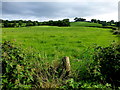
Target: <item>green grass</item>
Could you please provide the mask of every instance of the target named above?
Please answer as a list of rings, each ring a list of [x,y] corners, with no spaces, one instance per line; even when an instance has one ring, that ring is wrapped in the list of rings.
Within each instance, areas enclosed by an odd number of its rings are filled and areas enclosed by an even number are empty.
[[[101,24],[96,23],[84,22],[71,22],[71,26],[78,27],[101,27],[103,25]]]
[[[103,46],[107,46],[112,43],[110,42],[117,41],[117,37],[110,32],[111,29],[105,29],[92,27],[83,27],[85,24],[84,22],[77,22],[75,23],[71,23],[72,25],[72,27],[65,27],[47,26],[40,26],[30,27],[12,28],[3,28],[2,33],[2,39],[3,41],[7,40],[16,41],[14,42],[18,44],[16,45],[21,45],[22,43],[22,47],[25,48],[34,49],[35,51],[40,53],[40,57],[44,58],[49,62],[51,62],[53,60],[58,60],[65,56],[69,56],[71,60],[71,62],[75,62],[71,64],[76,66],[77,62],[74,61],[83,58],[82,54],[86,48],[91,47],[95,44]],[[87,24],[86,22],[86,26],[89,26],[87,25],[88,23]],[[89,25],[91,25],[91,23],[89,23]],[[78,27],[78,26],[82,26],[82,27]],[[86,53],[86,57],[88,57],[87,55]]]

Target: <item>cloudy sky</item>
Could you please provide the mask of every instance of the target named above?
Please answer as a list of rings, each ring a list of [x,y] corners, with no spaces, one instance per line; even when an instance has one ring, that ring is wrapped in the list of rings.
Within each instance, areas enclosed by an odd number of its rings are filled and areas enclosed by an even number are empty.
[[[67,1],[59,0],[46,0],[46,2],[42,0],[9,0],[5,0],[3,1],[2,2],[2,19],[14,20],[18,19],[31,20],[43,21],[50,20],[56,20],[60,19],[69,18],[72,22],[75,17],[79,17],[86,18],[88,20],[92,19],[93,18],[103,20],[108,20],[106,21],[113,20],[118,21],[118,0],[95,0],[83,0],[65,0]]]

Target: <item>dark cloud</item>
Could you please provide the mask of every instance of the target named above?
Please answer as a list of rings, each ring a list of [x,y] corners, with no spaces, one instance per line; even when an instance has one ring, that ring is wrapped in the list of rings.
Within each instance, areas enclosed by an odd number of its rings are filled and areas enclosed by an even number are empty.
[[[3,2],[2,4],[2,8],[3,18],[10,18],[12,17],[10,16],[15,16],[11,18],[13,18],[16,19],[17,17],[21,17],[22,19],[22,17],[26,18],[30,17],[39,18],[45,17],[46,18],[61,18],[59,17],[65,18],[63,17],[73,18],[77,16],[78,17],[84,17],[89,16],[102,14],[107,13],[113,12],[117,10],[117,6],[114,5],[110,2],[104,2],[106,3],[102,2]],[[8,16],[10,17],[7,17]]]

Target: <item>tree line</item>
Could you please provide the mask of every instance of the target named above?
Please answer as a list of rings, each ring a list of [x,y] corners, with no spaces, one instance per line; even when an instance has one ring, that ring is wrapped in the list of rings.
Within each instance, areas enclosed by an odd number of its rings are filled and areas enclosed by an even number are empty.
[[[77,17],[74,18],[75,22],[83,22],[81,21],[86,22],[90,22],[95,23],[102,24],[102,26],[114,26],[119,27],[120,26],[120,22],[116,22],[113,20],[106,22],[108,21],[103,21],[95,19],[91,19],[91,21],[86,21],[86,19]]]
[[[0,19],[1,22],[0,23],[2,23],[1,26],[4,27],[20,27],[35,26],[40,26],[44,25],[55,26],[70,26],[70,22],[69,19],[65,19],[56,21],[51,20],[42,22],[37,21],[33,21],[29,20],[28,21],[24,20],[14,20],[10,21],[8,20],[4,20]],[[116,22],[113,20],[106,22],[108,21],[103,21],[95,19],[91,19],[91,21],[86,21],[86,19],[82,18],[75,17],[74,20],[74,22],[88,22],[102,24],[102,26],[111,26],[120,27],[120,22]]]
[[[70,26],[70,24],[69,19],[66,19],[55,21],[52,20],[48,21],[41,22],[28,20],[29,21],[23,20],[11,20],[13,21],[6,20],[2,20],[1,18],[2,27],[21,27],[34,26],[48,25],[51,26]]]

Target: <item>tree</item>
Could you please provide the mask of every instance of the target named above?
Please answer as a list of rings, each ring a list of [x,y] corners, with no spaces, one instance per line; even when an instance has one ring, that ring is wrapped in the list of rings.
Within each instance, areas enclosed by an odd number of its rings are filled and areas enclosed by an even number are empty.
[[[27,24],[26,22],[26,26],[33,26],[33,24],[31,20],[28,20]]]
[[[38,26],[38,22],[36,21],[34,21],[33,24],[33,26]]]
[[[78,19],[78,18],[76,16],[74,19],[76,23]]]
[[[54,22],[55,21],[51,20],[47,23],[51,26],[54,26]]]
[[[23,24],[22,20],[19,20],[18,24],[19,22],[19,27],[22,27],[22,22]]]
[[[95,19],[91,19],[91,22],[96,23],[97,23],[97,20]]]
[[[69,19],[63,19],[63,23],[64,25],[62,26],[70,26],[70,24]]]
[[[96,20],[98,21],[96,22],[100,24],[101,21],[100,20]]]
[[[74,21],[75,19],[75,22],[83,21],[86,21],[86,19],[82,18],[75,17]]]
[[[114,24],[114,20],[109,21],[112,23],[110,24]]]
[[[120,21],[115,23],[117,24],[115,26],[120,28]]]
[[[102,26],[107,26],[108,25],[106,21],[103,21],[102,24]]]

